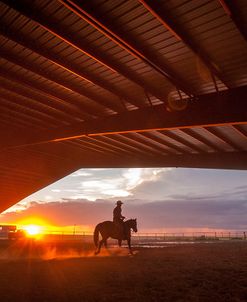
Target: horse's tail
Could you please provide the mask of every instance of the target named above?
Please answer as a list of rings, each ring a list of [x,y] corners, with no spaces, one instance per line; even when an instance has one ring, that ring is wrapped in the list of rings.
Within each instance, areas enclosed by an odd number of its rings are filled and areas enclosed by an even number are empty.
[[[96,247],[98,246],[99,238],[99,228],[100,224],[99,224],[95,227],[94,234],[94,243]]]

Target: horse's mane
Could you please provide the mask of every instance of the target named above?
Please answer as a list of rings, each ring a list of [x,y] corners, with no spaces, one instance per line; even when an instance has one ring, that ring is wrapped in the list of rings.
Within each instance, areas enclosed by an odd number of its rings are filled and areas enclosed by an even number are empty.
[[[124,223],[129,222],[135,220],[133,219],[129,219],[123,222],[126,222]]]
[[[132,222],[136,221],[136,219],[129,219],[123,222],[128,225],[129,224]]]

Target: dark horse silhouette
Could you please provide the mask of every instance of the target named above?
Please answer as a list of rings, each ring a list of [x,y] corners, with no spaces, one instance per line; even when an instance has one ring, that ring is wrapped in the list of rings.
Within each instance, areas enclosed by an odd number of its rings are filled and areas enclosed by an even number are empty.
[[[100,223],[95,227],[94,234],[94,241],[96,248],[95,254],[101,253],[100,252],[103,243],[106,248],[107,246],[107,239],[109,238],[118,239],[118,243],[121,248],[122,239],[123,240],[127,240],[129,249],[129,251],[132,255],[131,242],[131,229],[135,232],[137,232],[137,223],[136,219],[129,219],[123,223],[124,227],[124,235],[120,235],[118,230],[115,225],[112,221],[105,221],[101,223]],[[102,238],[103,239],[99,241],[99,233],[101,234]]]

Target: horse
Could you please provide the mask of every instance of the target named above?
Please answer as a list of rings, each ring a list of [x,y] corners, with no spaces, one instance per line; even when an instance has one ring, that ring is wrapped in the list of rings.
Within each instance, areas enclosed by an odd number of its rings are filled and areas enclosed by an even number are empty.
[[[137,220],[135,219],[130,219],[124,222],[123,221],[124,230],[124,234],[121,235],[115,225],[112,221],[105,221],[101,223],[100,223],[95,227],[94,234],[94,241],[96,248],[95,255],[99,254],[103,243],[106,248],[107,246],[107,239],[111,237],[111,238],[119,240],[118,241],[119,247],[121,247],[122,240],[127,240],[129,250],[130,254],[134,254],[132,253],[131,244],[131,230],[132,230],[137,233]],[[99,233],[101,234],[102,238],[103,239],[99,241]]]

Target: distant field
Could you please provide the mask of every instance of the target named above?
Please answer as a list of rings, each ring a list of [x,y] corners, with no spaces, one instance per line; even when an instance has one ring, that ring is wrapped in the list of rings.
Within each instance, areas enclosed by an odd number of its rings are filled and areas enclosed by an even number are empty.
[[[92,246],[82,246],[77,243],[63,244],[47,246],[30,242],[12,243],[12,247],[2,241],[0,249],[0,299],[4,302],[14,301],[23,302],[40,302],[51,301],[55,302],[72,301],[76,302],[127,301],[145,302],[158,301],[205,301],[216,302],[227,301],[232,302],[247,301],[247,241],[169,245],[163,248],[155,248],[151,249],[141,248],[135,249],[135,256],[129,256],[125,249],[112,248],[99,257],[93,255]]]

